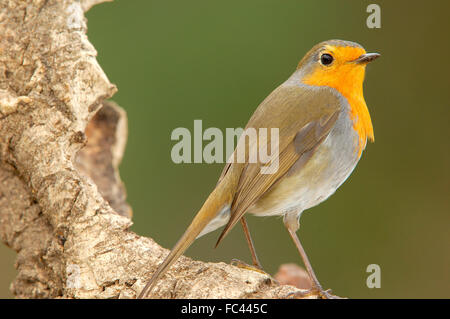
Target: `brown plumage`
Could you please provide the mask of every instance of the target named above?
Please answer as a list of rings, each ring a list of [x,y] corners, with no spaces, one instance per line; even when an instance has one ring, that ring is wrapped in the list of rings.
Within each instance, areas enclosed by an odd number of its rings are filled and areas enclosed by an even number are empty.
[[[362,94],[362,85],[366,63],[376,58],[378,54],[367,54],[361,46],[353,42],[338,40],[332,40],[315,45],[300,62],[297,69],[291,77],[271,93],[258,107],[246,125],[246,129],[275,128],[279,129],[278,148],[278,169],[270,174],[263,174],[261,168],[268,163],[259,162],[229,163],[225,166],[218,183],[186,231],[160,266],[139,296],[144,297],[149,293],[157,281],[197,237],[225,225],[216,245],[223,239],[238,221],[242,221],[252,253],[253,261],[257,260],[252,243],[243,216],[247,212],[260,216],[275,215],[282,215],[286,226],[302,257],[313,283],[313,289],[317,291],[324,297],[333,297],[320,286],[307,257],[295,233],[298,228],[298,219],[303,211],[320,203],[330,196],[348,177],[356,165],[366,144],[367,136],[373,137],[370,119]],[[265,137],[260,135],[256,144],[249,145],[244,137],[240,138],[237,149],[245,149],[247,156],[251,149],[257,148],[261,145],[268,147],[272,142],[269,134]]]

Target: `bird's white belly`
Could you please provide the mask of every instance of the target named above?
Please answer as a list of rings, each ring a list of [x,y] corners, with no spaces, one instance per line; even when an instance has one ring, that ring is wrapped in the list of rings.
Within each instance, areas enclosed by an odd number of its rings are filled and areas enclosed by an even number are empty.
[[[333,129],[308,162],[300,169],[298,173],[290,172],[276,185],[246,211],[257,216],[283,215],[289,213],[299,216],[302,211],[317,205],[331,196],[348,177],[355,167],[360,157],[358,150],[359,137],[353,128],[353,123],[348,114],[348,109],[343,109]],[[219,211],[217,215],[198,236],[198,238],[226,224],[230,217],[230,206],[226,205]]]

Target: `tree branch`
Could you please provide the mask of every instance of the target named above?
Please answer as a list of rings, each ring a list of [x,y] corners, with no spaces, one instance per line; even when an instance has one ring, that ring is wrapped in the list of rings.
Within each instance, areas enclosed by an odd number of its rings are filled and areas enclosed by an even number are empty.
[[[134,298],[168,252],[151,239],[139,236],[128,230],[131,225],[131,210],[126,201],[125,191],[117,169],[123,154],[127,136],[125,111],[113,103],[105,101],[116,92],[116,87],[111,84],[96,60],[96,51],[86,37],[86,20],[83,13],[99,1],[64,1],[48,0],[34,1],[1,1],[0,23],[0,239],[17,252],[16,266],[18,274],[11,286],[12,293],[21,298]],[[182,257],[158,284],[152,297],[171,298],[272,298],[283,297],[297,289],[291,286],[281,286],[271,281],[266,275],[221,263],[206,263]]]

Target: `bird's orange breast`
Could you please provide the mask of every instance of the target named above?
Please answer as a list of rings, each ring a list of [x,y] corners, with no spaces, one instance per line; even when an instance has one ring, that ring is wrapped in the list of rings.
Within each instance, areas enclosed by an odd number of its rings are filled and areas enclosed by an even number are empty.
[[[347,63],[331,69],[327,69],[326,71],[318,70],[302,80],[303,83],[314,86],[328,86],[334,88],[346,98],[350,106],[350,115],[353,121],[353,127],[359,136],[359,146],[358,150],[359,156],[365,147],[367,139],[374,140],[374,134],[371,119],[363,94],[363,83],[365,72],[365,67],[357,65],[351,63]],[[359,56],[362,52],[355,52],[355,57]]]

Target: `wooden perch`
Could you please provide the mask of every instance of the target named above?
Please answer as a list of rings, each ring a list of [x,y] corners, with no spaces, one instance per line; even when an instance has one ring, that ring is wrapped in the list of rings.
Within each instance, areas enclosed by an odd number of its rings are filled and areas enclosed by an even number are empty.
[[[13,0],[0,3],[0,239],[17,253],[16,267],[19,273],[11,285],[11,291],[18,298],[135,298],[168,251],[149,238],[141,237],[128,230],[131,225],[131,209],[126,202],[126,194],[117,169],[122,157],[127,137],[126,116],[124,111],[114,103],[105,101],[116,92],[116,87],[111,84],[96,60],[96,51],[87,38],[84,12],[99,1]],[[152,295],[153,298],[281,298],[297,288],[279,285],[270,280],[267,275],[221,263],[206,263],[182,257],[159,283]],[[152,214],[150,210],[139,214]]]

